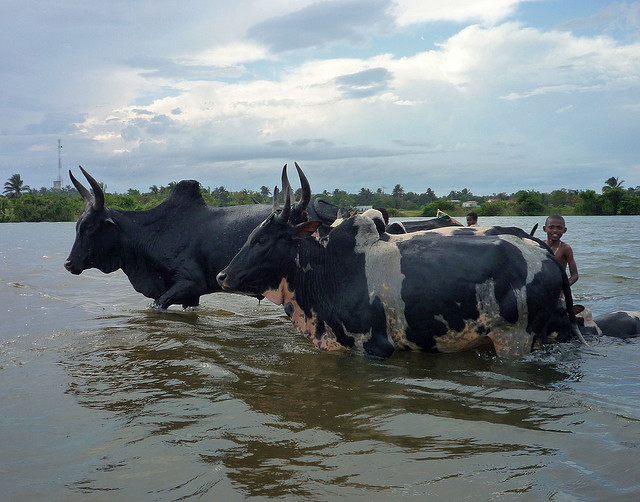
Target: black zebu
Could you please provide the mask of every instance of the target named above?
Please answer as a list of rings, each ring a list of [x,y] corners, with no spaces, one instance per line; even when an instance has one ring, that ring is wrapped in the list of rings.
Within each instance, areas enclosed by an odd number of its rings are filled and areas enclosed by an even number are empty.
[[[197,306],[201,295],[223,291],[215,279],[218,272],[227,265],[240,248],[253,228],[271,213],[271,206],[262,204],[221,207],[208,206],[202,197],[199,182],[192,180],[183,180],[178,183],[169,198],[154,208],[144,211],[121,211],[105,207],[103,190],[93,177],[80,167],[93,190],[93,194],[79,182],[69,170],[70,179],[87,203],[85,210],[77,222],[75,242],[64,265],[72,274],[79,274],[86,269],[97,268],[106,274],[122,268],[136,291],[154,300],[157,307],[164,309],[175,303],[184,307]],[[313,215],[330,223],[335,219],[338,207],[314,199],[310,209],[319,207]]]
[[[373,219],[359,215],[344,220],[324,239],[305,238],[314,232],[319,223],[311,221],[294,224],[290,221],[291,209],[288,196],[283,210],[272,214],[253,231],[239,253],[217,277],[224,290],[264,296],[277,304],[282,304],[295,325],[320,348],[328,350],[344,347],[359,347],[372,357],[387,357],[396,349],[415,349],[433,352],[456,352],[492,342],[498,356],[523,357],[540,343],[565,340],[578,333],[575,318],[566,308],[566,302],[571,306],[571,296],[566,275],[546,246],[519,229],[502,229],[484,233],[471,229],[457,227],[393,236],[377,229]],[[309,183],[296,164],[304,193],[310,193]]]
[[[105,207],[103,190],[93,178],[80,166],[93,191],[93,195],[68,171],[73,184],[88,204],[76,225],[76,238],[64,268],[74,274],[79,274],[85,269],[96,268],[107,274],[122,268],[136,291],[154,300],[157,307],[164,309],[175,303],[184,307],[197,306],[201,295],[222,290],[213,278],[230,260],[241,246],[252,229],[272,212],[269,205],[248,205],[219,208],[208,206],[202,197],[199,182],[191,180],[183,180],[178,183],[169,198],[154,208],[144,211],[121,211]]]

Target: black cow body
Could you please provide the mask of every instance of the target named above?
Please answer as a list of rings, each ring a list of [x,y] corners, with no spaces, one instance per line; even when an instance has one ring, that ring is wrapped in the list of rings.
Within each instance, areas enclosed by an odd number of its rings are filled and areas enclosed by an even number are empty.
[[[78,188],[89,203],[77,223],[76,239],[65,266],[72,274],[80,274],[84,269],[97,268],[106,274],[121,268],[136,291],[154,300],[157,307],[164,309],[175,303],[184,307],[197,306],[201,295],[221,291],[214,277],[227,264],[242,245],[253,228],[271,213],[271,206],[262,204],[226,207],[209,207],[202,197],[198,181],[180,181],[168,199],[152,209],[144,211],[121,211],[104,207],[104,195],[99,193],[102,203],[95,204],[95,198]],[[85,172],[95,192],[102,190]]]
[[[293,225],[281,214],[274,214],[252,232],[244,246],[218,278],[224,289],[252,294],[261,294],[277,304],[282,304],[295,325],[320,348],[359,347],[373,357],[387,357],[396,349],[414,349],[432,352],[457,352],[491,342],[500,356],[518,357],[528,354],[535,344],[568,339],[576,328],[566,309],[565,300],[571,301],[566,275],[547,248],[518,229],[487,230],[457,227],[393,236],[379,230],[372,219],[365,216],[353,216],[343,221],[324,239],[300,238],[314,231],[314,221]]]
[[[387,233],[392,234],[402,234],[453,226],[458,227],[463,226],[460,222],[443,213],[442,216],[425,220],[394,222],[387,225],[386,228]]]

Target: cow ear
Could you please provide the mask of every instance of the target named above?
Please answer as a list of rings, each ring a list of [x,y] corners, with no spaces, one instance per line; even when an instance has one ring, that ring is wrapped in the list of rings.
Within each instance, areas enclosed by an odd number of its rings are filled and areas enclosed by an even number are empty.
[[[307,221],[297,225],[293,227],[293,238],[304,238],[309,236],[313,234],[322,223],[321,221]]]

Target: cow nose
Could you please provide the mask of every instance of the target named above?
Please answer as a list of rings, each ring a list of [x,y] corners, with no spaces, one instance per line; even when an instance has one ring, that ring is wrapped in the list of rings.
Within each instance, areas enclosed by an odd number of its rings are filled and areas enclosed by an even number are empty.
[[[65,262],[64,265],[65,269],[71,273],[75,275],[79,275],[82,271],[84,269],[78,269],[77,264],[76,266],[72,260],[73,259],[68,258]]]
[[[223,284],[227,276],[226,272],[220,272],[217,276],[217,282],[221,285],[219,286],[223,286]]]

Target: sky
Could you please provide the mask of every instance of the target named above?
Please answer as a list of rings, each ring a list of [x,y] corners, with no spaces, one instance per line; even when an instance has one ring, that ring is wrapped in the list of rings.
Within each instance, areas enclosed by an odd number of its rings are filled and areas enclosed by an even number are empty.
[[[102,0],[5,0],[0,26],[0,183],[17,172],[30,188],[51,187],[58,174],[58,143],[61,139],[62,184],[69,185],[69,168],[81,179],[80,164],[111,192],[144,191],[183,179],[197,179],[204,187],[254,190],[279,184],[281,166],[297,161],[308,176],[314,194],[337,188],[355,193],[364,188],[390,193],[396,184],[419,194],[430,188],[440,196],[466,188],[476,195],[533,190],[548,192],[561,188],[600,191],[606,179],[617,176],[626,188],[640,186],[640,2],[592,0],[223,0],[158,1]]]

